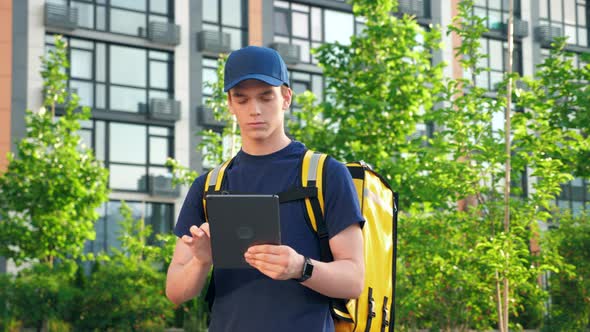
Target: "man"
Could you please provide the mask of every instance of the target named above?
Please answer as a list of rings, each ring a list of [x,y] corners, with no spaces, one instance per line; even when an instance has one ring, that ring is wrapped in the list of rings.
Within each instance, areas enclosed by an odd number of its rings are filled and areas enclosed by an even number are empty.
[[[357,298],[362,291],[364,283],[364,260],[361,227],[363,221],[351,176],[344,165],[329,158],[326,165],[325,218],[330,238],[329,242],[334,261],[320,262],[319,239],[305,221],[304,201],[284,202],[280,207],[282,245],[262,245],[250,247],[244,255],[247,262],[256,269],[228,270],[214,270],[215,295],[209,331],[333,331],[334,327],[329,308],[329,298]],[[300,182],[300,161],[305,149],[304,144],[288,139],[284,129],[284,113],[289,109],[292,99],[286,66],[279,54],[271,48],[249,46],[231,53],[226,62],[224,87],[230,111],[236,118],[241,130],[242,148],[226,171],[228,191],[264,194],[276,194],[292,188]],[[172,302],[179,304],[197,296],[202,290],[212,263],[209,226],[205,221],[202,203],[206,173],[196,179],[189,190],[179,216],[174,232],[179,237],[167,276],[166,294]]]

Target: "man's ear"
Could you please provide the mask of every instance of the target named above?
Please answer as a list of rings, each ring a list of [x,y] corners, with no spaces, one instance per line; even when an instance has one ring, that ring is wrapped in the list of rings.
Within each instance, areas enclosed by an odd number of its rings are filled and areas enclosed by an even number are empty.
[[[292,99],[293,95],[292,90],[288,87],[283,85],[282,87],[281,85],[281,92],[283,96],[283,110],[288,110],[292,102]]]

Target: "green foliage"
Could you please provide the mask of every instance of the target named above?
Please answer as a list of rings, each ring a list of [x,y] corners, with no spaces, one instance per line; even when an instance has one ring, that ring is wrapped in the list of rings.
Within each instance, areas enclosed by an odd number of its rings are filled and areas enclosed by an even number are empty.
[[[543,87],[549,82],[557,87],[563,79],[584,79],[584,71],[562,75],[554,66],[563,64],[552,58],[562,56],[558,51],[545,63],[550,69],[539,79],[524,79],[529,89],[515,89],[515,103],[525,111],[512,113],[512,183],[519,183],[521,174],[528,172],[536,179],[528,196],[523,198],[524,188],[514,188],[510,201],[511,227],[507,232],[503,228],[504,210],[503,186],[505,154],[504,130],[492,128],[492,119],[505,112],[507,83],[519,79],[518,74],[506,75],[497,94],[492,99],[487,90],[476,85],[476,76],[490,70],[481,66],[480,37],[485,30],[484,19],[472,15],[473,1],[460,1],[458,14],[447,32],[459,35],[463,41],[454,53],[467,75],[460,79],[442,78],[444,63],[433,65],[431,53],[439,49],[441,35],[438,26],[423,32],[412,17],[397,18],[389,14],[395,7],[395,1],[354,1],[354,15],[366,18],[367,24],[361,36],[351,38],[350,45],[327,44],[315,51],[328,84],[325,101],[318,104],[316,98],[308,92],[297,98],[304,111],[296,114],[301,121],[291,124],[290,132],[313,149],[324,151],[341,160],[365,160],[386,177],[400,194],[402,210],[399,231],[399,277],[396,318],[403,328],[464,329],[491,329],[498,323],[498,286],[507,278],[510,286],[509,307],[512,328],[537,328],[542,321],[543,305],[548,296],[538,284],[538,276],[547,271],[561,272],[569,270],[560,255],[549,246],[542,248],[541,254],[530,253],[530,242],[538,237],[538,222],[548,220],[551,216],[547,211],[563,183],[571,179],[573,161],[588,145],[587,138],[566,126],[556,126],[552,119],[556,93],[548,95]],[[578,89],[573,99],[580,102],[587,100],[587,88],[577,84],[568,87]],[[419,123],[434,127],[430,137],[416,130]]]
[[[548,244],[555,247],[566,263],[576,268],[574,273],[569,274],[555,273],[550,275],[549,284],[551,299],[550,314],[546,329],[548,331],[582,331],[590,329],[590,219],[584,214],[574,217],[569,214],[564,214],[556,220],[556,227],[546,233]]]
[[[126,204],[122,204],[120,212],[123,217],[119,239],[121,243],[121,250],[113,249],[113,254],[109,256],[102,256],[94,272],[89,276],[85,290],[85,295],[80,304],[80,315],[78,320],[74,322],[76,330],[105,330],[109,329],[131,331],[161,331],[165,326],[166,321],[172,317],[173,306],[164,296],[165,282],[164,264],[162,260],[163,256],[172,257],[167,244],[161,247],[147,245],[146,241],[151,233],[150,226],[144,226],[143,219],[134,220],[130,209]],[[170,238],[159,238],[169,244]]]
[[[64,72],[68,65],[66,58],[66,44],[60,37],[56,37],[56,48],[43,59],[43,69],[42,73],[46,95],[44,106],[39,112],[27,111],[25,120],[27,127],[26,136],[17,144],[17,155],[9,154],[8,159],[9,164],[6,172],[0,175],[0,255],[13,259],[18,264],[35,259],[52,264],[54,259],[67,259],[80,257],[85,241],[95,238],[93,223],[98,217],[96,210],[108,197],[107,181],[108,173],[94,158],[92,151],[80,148],[80,138],[77,132],[80,128],[80,121],[88,119],[91,113],[88,108],[78,108],[78,96],[67,94],[64,88],[67,77]],[[63,104],[65,114],[57,119],[47,112],[47,108],[55,109],[56,103]]]
[[[82,291],[74,287],[73,283],[75,266],[67,263],[65,264],[57,264],[53,268],[47,264],[35,264],[31,268],[21,271],[13,283],[13,288],[9,296],[11,313],[17,319],[23,322],[24,326],[40,328],[49,320],[56,321],[65,321],[74,319],[76,315],[76,308],[82,296]]]

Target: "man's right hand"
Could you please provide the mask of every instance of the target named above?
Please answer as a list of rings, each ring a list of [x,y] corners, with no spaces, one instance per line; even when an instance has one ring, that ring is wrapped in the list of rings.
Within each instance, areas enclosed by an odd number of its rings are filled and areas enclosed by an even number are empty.
[[[210,239],[210,235],[209,224],[206,222],[199,227],[195,226],[190,226],[190,232],[193,236],[183,235],[181,239],[185,245],[186,244],[190,249],[194,257],[199,263],[204,265],[208,265],[212,264],[211,244]]]

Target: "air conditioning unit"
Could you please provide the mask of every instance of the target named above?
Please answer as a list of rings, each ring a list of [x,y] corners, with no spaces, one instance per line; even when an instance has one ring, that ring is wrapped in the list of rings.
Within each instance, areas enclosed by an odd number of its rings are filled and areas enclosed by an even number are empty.
[[[147,39],[153,42],[161,44],[174,46],[179,45],[180,41],[180,26],[172,23],[153,21],[149,23],[147,34]]]
[[[44,20],[45,26],[69,30],[75,30],[78,26],[78,9],[64,5],[62,5],[51,3],[46,3],[44,11]]]
[[[203,52],[220,53],[229,53],[231,50],[231,34],[219,31],[212,31],[204,30],[197,33],[197,42],[199,51]]]
[[[276,42],[270,45],[270,47],[276,50],[282,57],[286,64],[295,64],[299,63],[301,58],[300,54],[301,54],[300,46],[292,44]]]
[[[399,0],[398,5],[398,12],[416,16],[418,18],[424,18],[426,13],[425,6],[425,0]]]
[[[546,25],[536,27],[535,34],[536,39],[542,46],[549,47],[555,38],[563,37],[563,32],[561,28],[562,27],[558,27]]]
[[[226,122],[217,120],[214,115],[213,110],[203,105],[197,108],[197,112],[198,114],[197,118],[201,126],[207,127],[218,128],[218,129],[223,128],[227,125]]]
[[[513,33],[515,37],[521,39],[529,36],[529,32],[528,25],[528,21],[522,20],[515,17],[513,25]],[[504,22],[496,22],[491,24],[490,30],[495,30],[507,35],[508,31],[508,21]]]
[[[180,102],[175,100],[168,99],[152,98],[150,100],[150,104],[148,112],[149,117],[153,119],[176,121],[180,119]]]

